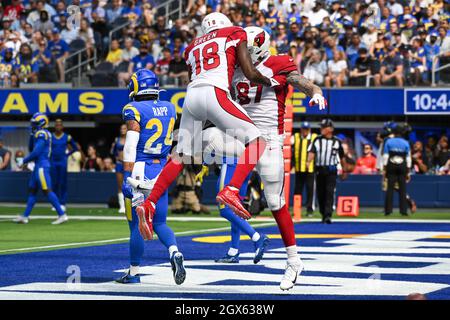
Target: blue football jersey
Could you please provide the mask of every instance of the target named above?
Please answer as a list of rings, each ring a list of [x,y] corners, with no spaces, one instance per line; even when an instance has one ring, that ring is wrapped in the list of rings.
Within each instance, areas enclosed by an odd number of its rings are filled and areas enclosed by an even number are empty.
[[[144,161],[159,158],[163,158],[167,157],[171,149],[173,138],[173,130],[176,118],[175,106],[168,101],[147,100],[138,102],[134,101],[128,104],[124,107],[122,112],[124,121],[133,120],[137,121],[140,126],[140,136],[137,147],[136,161]]]
[[[65,161],[67,158],[67,145],[73,143],[73,140],[70,134],[64,133],[59,137],[57,137],[53,132],[52,137],[52,145],[51,150],[52,148],[51,159],[54,163],[55,162]]]
[[[52,140],[52,136],[50,132],[48,130],[44,129],[40,129],[36,133],[35,132],[33,137],[34,141],[34,146],[36,146],[38,141],[38,140],[42,140],[44,144],[44,147],[42,151],[37,154],[35,159],[34,160],[36,166],[41,167],[49,167],[50,165],[51,148]]]

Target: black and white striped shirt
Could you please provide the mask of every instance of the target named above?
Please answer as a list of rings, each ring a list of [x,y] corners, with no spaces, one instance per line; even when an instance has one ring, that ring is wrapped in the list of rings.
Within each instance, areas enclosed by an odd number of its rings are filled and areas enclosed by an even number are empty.
[[[321,135],[319,135],[309,147],[309,152],[315,153],[315,166],[318,167],[333,166],[337,166],[340,162],[340,158],[344,157],[344,153],[341,141],[334,136],[328,139]]]

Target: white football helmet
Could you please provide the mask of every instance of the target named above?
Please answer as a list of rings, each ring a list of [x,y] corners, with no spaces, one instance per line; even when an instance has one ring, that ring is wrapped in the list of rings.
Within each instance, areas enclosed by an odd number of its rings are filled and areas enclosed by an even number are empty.
[[[264,57],[269,54],[270,38],[269,34],[262,28],[258,27],[251,26],[244,29],[247,35],[247,44],[250,55],[253,63]]]
[[[214,30],[233,26],[232,22],[231,22],[227,16],[221,13],[217,12],[213,12],[205,16],[203,20],[202,21],[201,28],[203,33],[206,34]]]

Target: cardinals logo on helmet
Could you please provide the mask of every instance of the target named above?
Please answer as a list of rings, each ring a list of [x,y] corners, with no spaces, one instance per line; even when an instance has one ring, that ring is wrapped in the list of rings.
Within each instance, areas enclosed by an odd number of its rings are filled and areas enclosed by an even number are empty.
[[[259,33],[259,34],[255,36],[254,41],[254,45],[259,46],[257,47],[261,47],[265,41],[265,32],[263,32]]]

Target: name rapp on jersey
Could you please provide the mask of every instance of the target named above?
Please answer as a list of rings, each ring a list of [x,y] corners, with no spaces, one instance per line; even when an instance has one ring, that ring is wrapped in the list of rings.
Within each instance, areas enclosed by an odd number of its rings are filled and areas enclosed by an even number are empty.
[[[155,116],[162,117],[168,116],[169,115],[169,111],[167,107],[152,107],[153,112]]]

